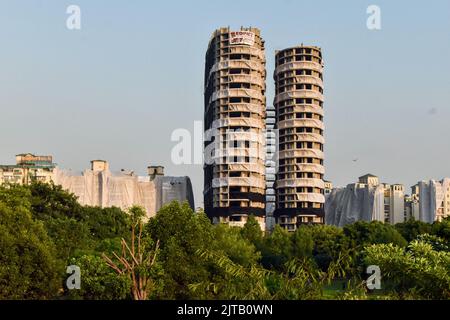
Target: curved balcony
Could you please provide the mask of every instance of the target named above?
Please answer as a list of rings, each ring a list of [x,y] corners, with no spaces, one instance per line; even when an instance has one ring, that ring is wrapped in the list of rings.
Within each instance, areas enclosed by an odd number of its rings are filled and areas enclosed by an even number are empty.
[[[317,119],[312,119],[306,118],[304,119],[291,119],[283,120],[278,122],[278,129],[282,129],[300,127],[309,127],[316,128],[324,130],[324,126],[323,121],[321,121]]]
[[[296,178],[292,179],[280,179],[278,180],[276,185],[276,189],[285,188],[307,187],[314,187],[322,189],[324,189],[324,184],[323,180],[319,179],[311,178]]]
[[[293,89],[295,90],[280,93],[276,95],[274,100],[274,104],[276,104],[282,101],[295,98],[307,98],[316,99],[324,102],[324,98],[323,94],[318,91],[314,90],[307,90],[303,89],[301,90],[297,90]]]
[[[315,149],[294,149],[292,150],[287,150],[279,151],[279,159],[285,159],[302,157],[311,158],[324,159],[324,154],[321,150]]]
[[[323,73],[323,65],[320,63],[315,62],[311,61],[293,61],[291,62],[285,63],[277,67],[274,72],[274,75],[277,75],[282,72],[291,71],[298,69],[308,69]]]

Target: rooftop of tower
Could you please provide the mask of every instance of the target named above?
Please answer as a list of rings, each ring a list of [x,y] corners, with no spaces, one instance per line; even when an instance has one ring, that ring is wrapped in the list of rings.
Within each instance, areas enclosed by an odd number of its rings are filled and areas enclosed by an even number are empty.
[[[275,54],[277,54],[279,52],[290,50],[298,48],[303,48],[312,49],[321,50],[321,47],[317,46],[308,45],[304,45],[302,42],[302,44],[285,48],[279,50],[275,50]]]
[[[211,42],[217,35],[225,33],[232,31],[236,31],[236,29],[231,29],[229,25],[228,27],[221,27],[215,30],[212,34],[209,41],[208,48]],[[261,31],[259,28],[253,27],[247,27],[241,26],[239,30],[237,31],[247,31],[252,32],[259,36],[261,36]]]

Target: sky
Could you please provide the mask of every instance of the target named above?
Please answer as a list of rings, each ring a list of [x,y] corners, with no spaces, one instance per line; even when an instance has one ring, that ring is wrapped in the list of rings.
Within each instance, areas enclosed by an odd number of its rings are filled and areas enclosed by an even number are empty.
[[[202,164],[176,165],[171,161],[171,150],[177,144],[170,139],[174,129],[183,128],[193,131],[194,122],[203,120],[203,87],[204,57],[211,34],[216,28],[229,26],[234,30],[246,25],[260,28],[265,42],[267,65],[267,103],[272,104],[274,93],[273,75],[275,51],[302,43],[321,47],[324,55],[325,115],[325,178],[337,186],[344,186],[366,173],[376,174],[385,183],[403,183],[407,188],[423,179],[439,179],[450,176],[450,0],[422,1],[302,1],[298,0],[272,1],[234,1],[194,0],[190,1],[60,0],[0,0],[0,164],[13,164],[17,153],[51,154],[60,167],[80,171],[88,168],[91,159],[108,159],[112,170],[130,169],[144,176],[148,165],[163,165],[167,175],[181,176],[188,175],[192,180],[196,205],[202,207],[203,173]],[[69,30],[66,26],[68,5],[78,5],[81,10],[81,30]],[[369,5],[377,5],[381,11],[381,30],[369,30],[365,24],[369,16],[365,11]]]

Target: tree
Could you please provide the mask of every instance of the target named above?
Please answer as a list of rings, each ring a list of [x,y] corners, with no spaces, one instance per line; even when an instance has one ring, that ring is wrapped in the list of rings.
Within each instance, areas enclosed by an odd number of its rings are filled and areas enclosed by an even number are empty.
[[[214,275],[211,274],[211,264],[206,263],[198,258],[195,253],[198,249],[212,248],[214,237],[211,223],[204,213],[195,213],[186,202],[181,204],[175,201],[160,208],[156,216],[150,219],[146,226],[146,232],[152,237],[153,241],[160,241],[160,259],[164,273],[164,291],[159,298],[166,299],[201,299],[208,298],[202,293],[193,293],[189,288],[189,284],[205,281]]]
[[[30,204],[26,199],[20,200],[24,193],[24,189],[19,187],[0,188],[0,299],[50,299],[56,296],[60,287],[62,266],[57,259],[55,247],[45,230],[42,222],[34,221],[29,210]]]
[[[128,214],[119,208],[113,207],[106,208],[85,206],[80,210],[79,220],[85,224],[89,230],[90,235],[93,239],[100,240],[112,238],[122,238],[129,239],[129,232],[131,225],[133,210],[137,210],[137,207],[131,207]]]
[[[304,225],[297,229],[292,238],[293,244],[294,256],[299,258],[310,257],[312,256],[320,268],[324,271],[328,269],[328,265],[339,257],[339,255],[348,249],[348,240],[345,236],[343,231],[340,227],[325,225]]]
[[[258,248],[261,244],[261,243],[263,236],[263,232],[260,225],[253,215],[252,215],[248,217],[248,219],[243,228],[241,228],[241,234],[243,238],[249,241]]]
[[[82,206],[78,203],[77,198],[74,194],[71,194],[63,190],[61,186],[51,183],[33,182],[29,187],[31,194],[31,203],[33,215],[36,219],[45,220],[49,218],[74,218],[80,221]]]
[[[259,252],[257,252],[253,243],[242,237],[242,229],[237,227],[230,227],[224,224],[220,224],[213,227],[214,240],[211,248],[217,252],[221,252],[228,257],[234,262],[243,266],[249,266],[257,263],[261,256]]]
[[[292,244],[289,233],[278,225],[276,225],[272,233],[268,237],[264,238],[263,244],[261,249],[262,257],[261,263],[265,268],[270,269],[275,268],[273,269],[281,270],[286,262],[292,258]]]
[[[70,264],[79,266],[81,271],[81,285],[79,290],[67,290],[66,294],[72,299],[99,300],[109,300],[128,299],[130,298],[131,286],[130,278],[123,274],[118,274],[108,266],[102,258],[96,255],[89,254],[70,259]]]
[[[407,242],[397,230],[394,226],[377,221],[367,222],[359,221],[355,223],[344,227],[344,233],[351,242],[355,248],[360,249],[365,246],[370,244],[391,243],[398,246],[403,247],[407,246]]]
[[[412,218],[407,221],[400,223],[395,224],[395,227],[398,232],[404,237],[406,241],[410,242],[417,238],[420,234],[431,234],[432,232],[432,226],[429,224]]]
[[[131,237],[130,244],[124,239],[122,239],[122,249],[121,256],[114,252],[115,261],[103,253],[103,257],[109,267],[116,271],[119,276],[126,276],[131,279],[131,292],[134,300],[147,300],[155,286],[155,282],[152,277],[158,267],[157,257],[159,250],[159,241],[156,242],[154,248],[150,249],[153,244],[150,237],[143,237],[143,224],[142,219],[145,214],[145,209],[134,206],[128,210],[132,220]]]
[[[64,218],[49,218],[44,221],[43,222],[49,236],[55,245],[58,258],[63,262],[66,262],[78,252],[89,251],[94,244],[89,234],[89,230],[87,226],[81,222],[73,218]]]
[[[366,265],[377,265],[381,268],[382,285],[387,289],[398,294],[400,298],[450,299],[450,253],[443,251],[435,251],[430,244],[418,241],[414,241],[409,244],[408,248],[403,248],[392,244],[377,244],[366,247],[364,261]]]
[[[432,226],[432,234],[433,234],[445,240],[450,244],[450,217],[445,217],[442,221],[438,222],[434,222]]]

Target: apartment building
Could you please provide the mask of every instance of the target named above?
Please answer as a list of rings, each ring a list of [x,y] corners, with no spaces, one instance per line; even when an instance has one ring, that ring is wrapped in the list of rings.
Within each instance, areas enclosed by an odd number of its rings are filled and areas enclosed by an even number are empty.
[[[420,181],[417,186],[419,194],[419,220],[430,223],[436,221],[440,221],[444,218],[450,216],[450,178],[445,178],[439,181],[435,180],[424,181]]]
[[[53,176],[53,171],[56,166],[52,159],[52,156],[46,156],[36,155],[29,153],[21,154],[16,155],[16,164],[12,165],[0,165],[0,184],[10,183],[21,184],[28,184],[33,181],[50,182]]]
[[[243,226],[250,215],[255,216],[263,230],[265,229],[265,191],[266,187],[265,141],[264,136],[266,112],[265,83],[266,69],[264,41],[258,28],[242,28],[235,31],[228,28],[221,28],[213,32],[205,57],[204,98],[204,113],[205,135],[204,150],[205,154],[204,175],[204,204],[206,213],[214,223],[225,223],[235,226]]]
[[[276,68],[274,72],[275,88],[274,104],[276,111],[276,123],[279,135],[279,163],[276,182],[276,209],[274,213],[278,224],[290,231],[294,231],[299,225],[307,223],[324,223],[324,215],[324,162],[323,85],[323,66],[322,53],[319,47],[302,45],[277,51],[275,55],[275,62]]]

